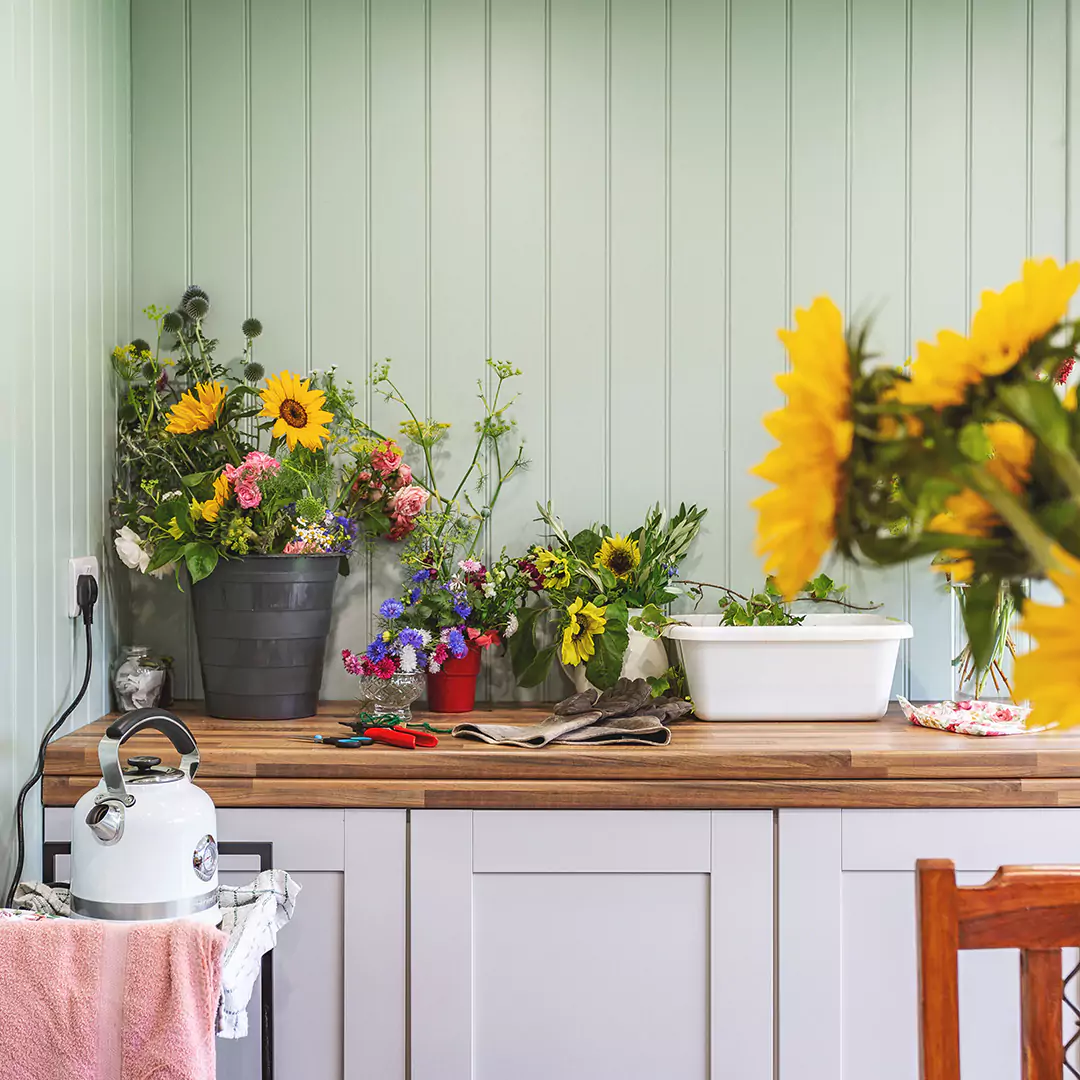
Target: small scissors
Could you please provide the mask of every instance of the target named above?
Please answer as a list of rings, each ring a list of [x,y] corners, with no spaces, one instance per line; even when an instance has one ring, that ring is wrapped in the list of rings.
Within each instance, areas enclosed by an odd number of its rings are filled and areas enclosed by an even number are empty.
[[[339,736],[325,736],[317,734],[313,736],[290,736],[296,740],[334,746],[340,748],[352,748],[371,745],[374,740],[366,735]]]

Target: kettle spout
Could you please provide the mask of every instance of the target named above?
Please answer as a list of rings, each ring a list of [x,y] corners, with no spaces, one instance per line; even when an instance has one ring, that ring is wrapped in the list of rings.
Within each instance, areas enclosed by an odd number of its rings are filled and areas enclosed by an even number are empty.
[[[90,830],[99,841],[104,844],[112,844],[118,841],[123,833],[125,816],[123,803],[106,800],[96,804],[91,808],[86,817],[86,823]]]

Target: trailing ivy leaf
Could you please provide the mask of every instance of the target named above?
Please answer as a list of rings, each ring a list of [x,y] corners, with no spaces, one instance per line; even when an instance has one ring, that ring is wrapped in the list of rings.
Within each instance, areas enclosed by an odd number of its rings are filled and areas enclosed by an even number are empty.
[[[995,635],[995,611],[997,604],[999,587],[996,581],[987,581],[968,585],[965,590],[962,610],[965,629],[973,658],[978,670],[985,670],[993,658]]]
[[[184,558],[193,583],[200,581],[213,572],[219,558],[217,550],[210,544],[200,541],[194,541],[185,545],[183,549]]]

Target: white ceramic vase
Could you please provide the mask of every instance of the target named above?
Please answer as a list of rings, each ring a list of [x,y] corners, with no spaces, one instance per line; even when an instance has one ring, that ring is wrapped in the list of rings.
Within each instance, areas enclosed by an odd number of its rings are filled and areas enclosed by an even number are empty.
[[[651,638],[632,627],[628,627],[629,641],[623,660],[621,676],[630,679],[657,677],[663,674],[669,666],[666,648],[662,640]],[[572,668],[560,660],[561,667],[578,693],[590,688],[595,689],[587,677],[585,663]],[[628,609],[628,617],[640,616],[642,609]]]

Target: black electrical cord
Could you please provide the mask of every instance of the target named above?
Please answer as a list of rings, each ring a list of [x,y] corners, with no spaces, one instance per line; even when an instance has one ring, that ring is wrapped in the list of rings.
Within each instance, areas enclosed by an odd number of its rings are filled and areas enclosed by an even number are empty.
[[[16,809],[17,856],[13,878],[3,906],[10,908],[13,904],[15,892],[21,878],[25,856],[24,809],[26,798],[43,776],[46,750],[52,738],[78,706],[86,694],[92,675],[92,634],[93,608],[98,596],[97,581],[90,575],[79,575],[76,592],[78,604],[85,628],[86,660],[84,676],[80,689],[69,706],[43,736],[39,747],[35,770],[22,788],[17,798]]]

